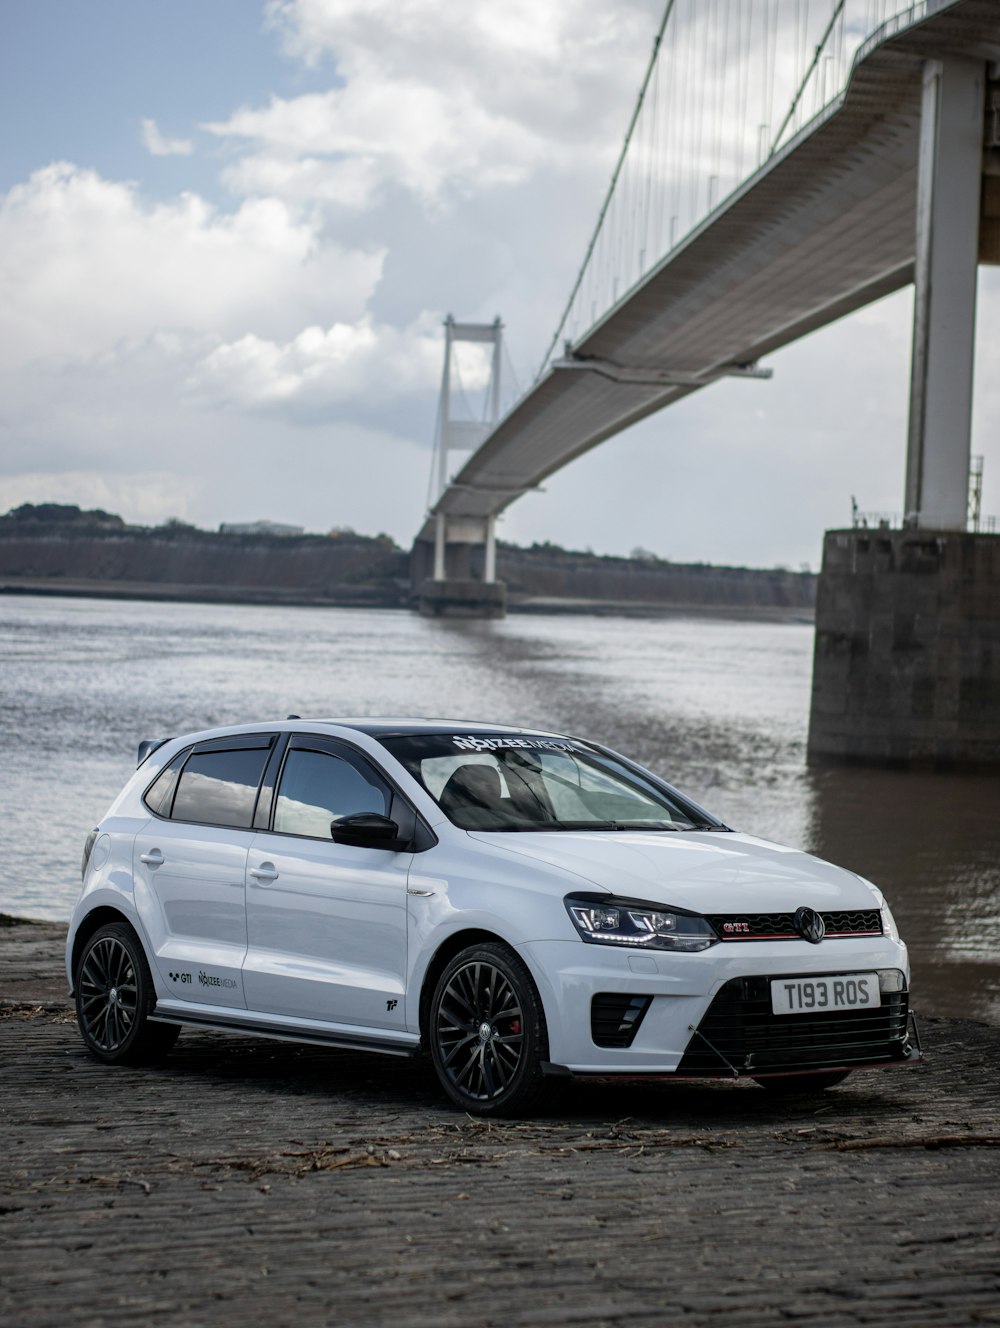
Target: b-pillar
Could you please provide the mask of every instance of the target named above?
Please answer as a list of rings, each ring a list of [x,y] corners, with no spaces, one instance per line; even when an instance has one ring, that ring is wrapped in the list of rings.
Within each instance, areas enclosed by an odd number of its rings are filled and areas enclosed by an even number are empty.
[[[915,235],[915,283],[910,401],[903,529],[861,528],[827,532],[818,588],[813,686],[808,750],[810,761],[828,759],[897,764],[1000,766],[1000,536],[967,531],[977,263],[1000,261],[1000,89],[983,62],[948,56],[926,62],[923,77]]]
[[[420,612],[428,616],[503,617],[506,610],[506,586],[496,578],[495,514],[455,510],[489,504],[492,495],[450,479],[450,458],[454,452],[467,452],[478,448],[498,420],[503,326],[498,316],[491,324],[458,323],[449,315],[445,322],[445,352],[433,468],[439,497],[411,554],[411,580]],[[453,347],[459,342],[488,343],[492,348],[484,418],[479,422],[452,416]]]

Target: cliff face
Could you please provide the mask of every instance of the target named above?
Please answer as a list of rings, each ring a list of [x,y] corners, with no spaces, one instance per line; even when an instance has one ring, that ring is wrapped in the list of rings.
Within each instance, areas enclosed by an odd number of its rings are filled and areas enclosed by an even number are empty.
[[[351,534],[286,538],[211,533],[184,526],[148,528],[66,522],[20,521],[0,517],[0,590],[252,602],[334,604],[403,607],[410,603],[409,555],[384,537],[372,538]],[[649,609],[657,608],[811,613],[815,602],[815,575],[785,571],[675,564],[656,560],[615,558],[572,552],[546,545],[524,549],[501,544],[498,549],[498,577],[507,583],[510,608]]]
[[[115,532],[46,527],[30,531],[5,529],[0,522],[0,578],[44,583],[44,589],[58,593],[61,582],[92,582],[107,593],[137,593],[143,586],[153,594],[195,598],[332,603],[402,604],[406,602],[407,555],[386,540],[347,536],[286,538],[222,535],[185,528],[131,529]]]
[[[502,545],[498,551],[498,576],[507,583],[509,600],[514,606],[521,596],[656,604],[679,607],[797,609],[810,614],[815,604],[816,576],[779,569],[769,570],[725,567],[702,564],[673,564],[662,560],[601,557],[536,546],[526,550]]]

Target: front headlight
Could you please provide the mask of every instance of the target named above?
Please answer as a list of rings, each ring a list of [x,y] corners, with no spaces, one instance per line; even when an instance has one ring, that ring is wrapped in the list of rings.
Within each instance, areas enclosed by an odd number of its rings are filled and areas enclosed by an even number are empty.
[[[899,931],[894,919],[893,915],[887,903],[883,900],[881,906],[881,913],[883,933],[890,940],[898,942],[900,939]]]
[[[625,946],[632,948],[692,952],[703,950],[716,943],[718,938],[705,918],[680,909],[664,908],[641,901],[603,896],[582,894],[569,896],[564,901],[571,920],[583,940],[592,943]]]

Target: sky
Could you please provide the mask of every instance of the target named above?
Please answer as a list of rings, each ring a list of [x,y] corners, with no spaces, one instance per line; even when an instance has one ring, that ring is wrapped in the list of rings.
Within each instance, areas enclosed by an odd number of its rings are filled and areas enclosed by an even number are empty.
[[[505,324],[508,394],[532,380],[560,317],[602,202],[662,12],[657,0],[324,0],[2,0],[0,29],[0,512],[23,502],[73,502],[153,525],[174,517],[205,527],[264,518],[320,531],[344,526],[410,543],[424,517],[442,363],[444,317]],[[670,560],[816,568],[824,529],[849,525],[852,494],[865,512],[902,510],[912,294],[907,290],[769,357],[772,381],[722,381],[598,447],[507,510],[497,534],[520,545],[542,540],[619,555],[640,546]],[[1000,330],[1000,271],[981,268],[973,452],[985,455],[984,512],[1000,513],[1000,385],[989,364]]]

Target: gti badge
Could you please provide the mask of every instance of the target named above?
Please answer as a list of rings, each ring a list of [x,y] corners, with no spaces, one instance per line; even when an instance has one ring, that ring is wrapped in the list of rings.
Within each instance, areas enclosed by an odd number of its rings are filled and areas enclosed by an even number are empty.
[[[794,916],[795,928],[802,937],[813,944],[818,944],[823,938],[825,934],[825,924],[821,915],[812,908],[804,906],[797,909]]]

